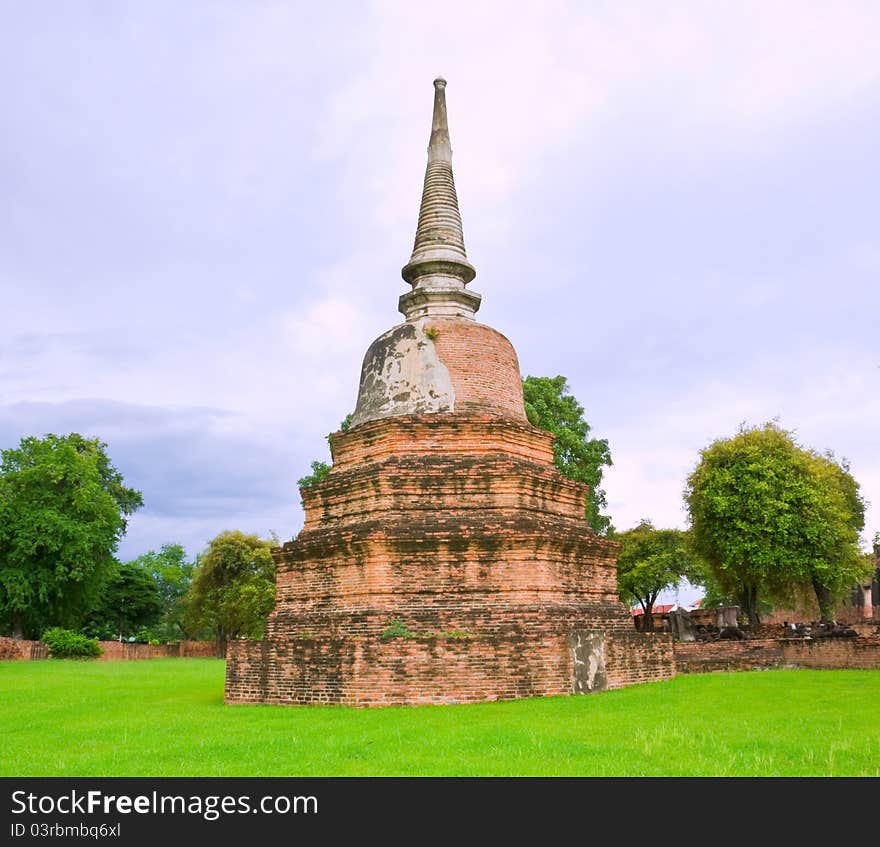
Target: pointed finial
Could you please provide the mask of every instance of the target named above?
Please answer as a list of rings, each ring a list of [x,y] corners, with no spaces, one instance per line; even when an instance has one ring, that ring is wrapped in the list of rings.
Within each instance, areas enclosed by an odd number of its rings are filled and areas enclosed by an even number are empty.
[[[451,164],[452,151],[449,136],[445,94],[446,80],[439,76],[434,81],[434,98],[431,134],[428,149],[428,160],[413,252],[409,262],[402,270],[402,277],[413,286],[413,290],[401,296],[399,308],[409,321],[430,315],[460,316],[472,319],[479,306],[481,296],[464,289],[477,273],[466,257],[461,219]]]
[[[429,161],[440,161],[451,162],[452,151],[449,136],[445,97],[446,80],[439,76],[433,83],[435,89],[432,128],[428,150]]]

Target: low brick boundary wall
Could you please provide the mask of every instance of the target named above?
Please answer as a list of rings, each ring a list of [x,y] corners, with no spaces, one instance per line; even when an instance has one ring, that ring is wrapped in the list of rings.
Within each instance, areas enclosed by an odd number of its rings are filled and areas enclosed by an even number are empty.
[[[37,642],[20,640],[16,640],[6,637],[0,637],[0,660],[11,660],[30,659],[33,646]]]
[[[783,639],[783,654],[787,667],[794,667],[828,669],[880,669],[880,639],[858,638],[856,639],[825,639],[808,641],[795,639]]]
[[[113,641],[101,641],[102,654],[99,660],[133,660],[176,657],[187,658],[212,658],[216,656],[216,644],[211,641],[184,641],[160,645],[154,645]],[[29,660],[44,659],[49,657],[47,646],[40,641],[18,640],[6,637],[0,637],[0,660]]]
[[[211,658],[216,657],[216,644],[212,641],[184,641],[160,645],[156,645],[110,641],[100,641],[103,652],[100,659],[109,660],[134,660],[158,658]]]
[[[684,674],[718,671],[753,670],[783,667],[784,661],[780,639],[755,639],[749,641],[675,642],[673,647],[677,673]]]
[[[880,639],[860,637],[849,639],[757,639],[744,641],[676,642],[674,648],[677,673],[683,674],[722,671],[754,670],[780,668],[841,669],[880,669]]]

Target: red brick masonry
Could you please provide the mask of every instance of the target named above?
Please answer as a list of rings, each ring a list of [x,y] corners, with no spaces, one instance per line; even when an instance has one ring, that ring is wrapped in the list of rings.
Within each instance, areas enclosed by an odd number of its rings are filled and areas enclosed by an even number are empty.
[[[845,669],[880,669],[880,642],[877,638],[861,637],[850,639],[819,639],[810,641],[801,639],[757,639],[749,641],[679,642],[674,645],[677,673],[693,673],[781,668]]]
[[[226,702],[384,704],[469,702],[582,692],[671,677],[675,673],[670,636],[638,634],[616,593],[616,543],[595,535],[584,519],[587,487],[562,477],[553,466],[552,435],[511,418],[457,413],[402,416],[372,421],[331,437],[334,468],[322,482],[302,491],[307,519],[298,537],[277,550],[276,606],[267,624],[265,641],[232,642],[227,653]],[[382,638],[393,624],[408,637]]]
[[[449,319],[435,317],[426,322],[435,333],[434,343],[439,359],[447,366],[454,389],[456,413],[494,413],[526,423],[527,419],[524,410],[522,383],[517,355],[509,340],[495,329],[471,320]]]
[[[193,641],[185,641],[162,645],[153,645],[134,643],[124,643],[116,641],[101,641],[102,654],[100,660],[125,660],[179,657],[213,657],[217,654],[215,642]],[[25,660],[35,658],[45,658],[49,655],[46,646],[39,641],[19,640],[0,636],[0,660],[5,659]]]

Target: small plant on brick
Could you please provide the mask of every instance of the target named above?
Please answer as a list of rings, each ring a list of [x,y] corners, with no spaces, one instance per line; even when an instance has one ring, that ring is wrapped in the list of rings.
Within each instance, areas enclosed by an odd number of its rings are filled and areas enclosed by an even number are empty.
[[[470,633],[456,629],[449,632],[439,634],[442,637],[452,639],[468,639],[472,637]]]
[[[426,632],[421,634],[421,637],[427,638],[446,639],[468,639],[472,637],[472,634],[457,629],[446,632]]]
[[[97,640],[65,629],[56,627],[44,632],[41,639],[48,647],[52,658],[95,658],[101,655],[102,650]]]
[[[390,621],[385,631],[380,636],[381,640],[389,640],[393,638],[413,638],[418,637],[406,625],[403,621],[397,619]]]
[[[439,334],[439,330],[435,327],[427,327],[424,331],[425,335],[429,340],[434,341],[438,338]]]

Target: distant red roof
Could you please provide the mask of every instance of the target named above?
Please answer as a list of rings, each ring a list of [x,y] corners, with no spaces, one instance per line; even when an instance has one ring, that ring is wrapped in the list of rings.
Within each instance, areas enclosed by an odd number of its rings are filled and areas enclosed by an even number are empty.
[[[666,614],[673,610],[676,606],[676,604],[670,604],[666,605],[653,605],[652,614]],[[640,606],[631,610],[633,616],[638,616],[643,614],[644,612]]]

